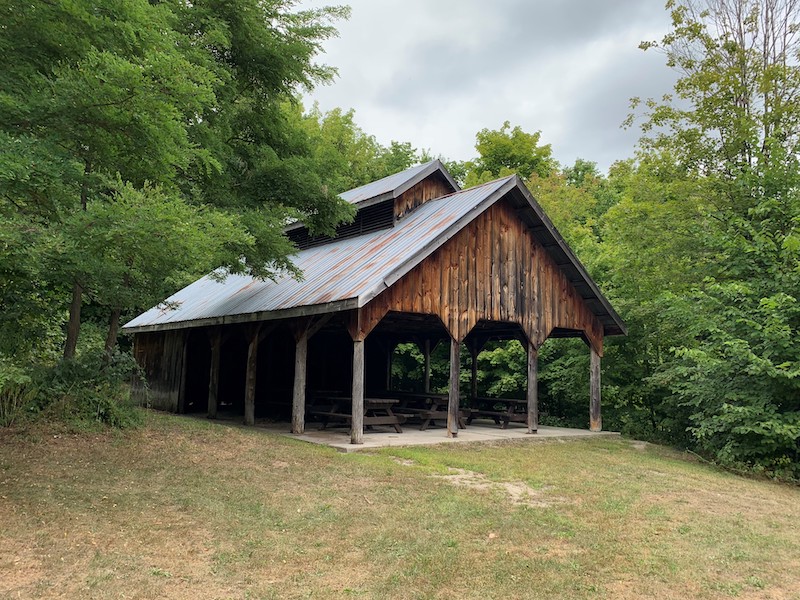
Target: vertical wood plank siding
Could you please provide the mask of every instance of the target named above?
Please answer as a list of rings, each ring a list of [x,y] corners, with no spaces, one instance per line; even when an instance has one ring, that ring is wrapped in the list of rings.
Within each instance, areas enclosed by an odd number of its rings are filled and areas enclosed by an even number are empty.
[[[143,370],[149,387],[149,395],[147,399],[154,408],[175,412],[179,411],[179,401],[183,376],[185,340],[188,331],[182,330],[136,334],[134,341],[134,355],[137,362]],[[145,401],[144,390],[141,386],[135,386],[134,391],[138,401]]]
[[[491,207],[391,287],[375,298],[362,309],[360,323],[363,334],[368,334],[388,311],[423,312],[439,316],[455,339],[461,342],[480,319],[518,323],[536,348],[540,347],[555,327],[582,331],[598,355],[602,356],[603,338],[602,326],[563,273],[506,201],[502,200]]]
[[[438,198],[452,193],[451,187],[442,177],[438,176],[431,176],[418,183],[395,199],[394,204],[395,218],[401,218],[415,208],[430,200]]]

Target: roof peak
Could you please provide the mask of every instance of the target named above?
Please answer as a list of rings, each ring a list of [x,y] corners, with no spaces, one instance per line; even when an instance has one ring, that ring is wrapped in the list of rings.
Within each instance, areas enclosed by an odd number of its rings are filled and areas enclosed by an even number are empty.
[[[460,191],[460,187],[438,158],[424,163],[417,165],[405,170],[341,193],[339,196],[346,201],[361,207],[376,203],[391,198],[395,198],[410,188],[431,175],[438,172],[449,185],[453,192]]]

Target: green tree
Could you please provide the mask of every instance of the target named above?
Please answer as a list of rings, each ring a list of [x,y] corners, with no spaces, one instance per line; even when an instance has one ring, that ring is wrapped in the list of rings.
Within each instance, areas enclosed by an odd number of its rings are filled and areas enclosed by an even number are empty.
[[[292,269],[287,257],[293,250],[280,227],[289,218],[302,217],[315,229],[331,231],[352,209],[325,188],[306,135],[287,117],[286,104],[293,101],[297,88],[328,80],[333,71],[312,61],[323,40],[336,33],[330,22],[347,14],[346,8],[329,8],[292,12],[292,1],[178,2],[151,3],[143,0],[43,3],[6,2],[1,5],[0,52],[0,211],[6,220],[0,269],[13,274],[16,282],[31,278],[36,307],[68,294],[72,299],[63,356],[74,356],[83,306],[88,300],[107,307],[113,324],[117,310],[132,309],[153,291],[151,287],[138,295],[118,293],[115,301],[108,298],[111,290],[131,289],[135,273],[123,263],[134,259],[134,271],[154,267],[151,274],[140,273],[140,281],[178,281],[188,264],[175,259],[194,235],[194,243],[221,251],[216,257],[191,262],[195,272],[217,266],[267,277],[277,269]],[[119,262],[97,261],[99,242],[121,243],[121,229],[97,230],[119,220],[120,227],[135,228],[129,213],[133,196],[144,213],[166,215],[171,209],[188,218],[188,225],[164,217],[162,225],[174,227],[173,235],[163,229],[157,249],[106,249],[104,256],[119,255]],[[11,265],[20,256],[55,256],[64,251],[57,269],[43,271],[31,259]],[[130,259],[161,250],[160,258]]]
[[[648,156],[669,154],[703,198],[697,205],[702,212],[694,230],[700,265],[686,265],[696,273],[706,275],[672,303],[666,319],[683,326],[692,337],[675,346],[674,354],[653,378],[667,389],[675,409],[689,412],[689,430],[698,446],[726,463],[738,463],[800,475],[800,376],[800,347],[795,343],[800,325],[796,303],[800,297],[800,199],[798,195],[800,124],[800,42],[796,36],[800,7],[792,1],[710,0],[702,5],[690,2],[669,2],[674,29],[659,43],[644,43],[643,48],[659,47],[682,75],[675,87],[675,101],[648,102],[643,149]]]
[[[364,132],[355,122],[355,111],[338,108],[323,113],[315,103],[307,114],[302,114],[302,106],[294,107],[295,117],[309,138],[314,162],[321,175],[324,186],[332,193],[340,193],[407,169],[415,164],[431,160],[425,151],[421,153],[408,142],[392,141],[388,147],[382,146],[375,137]]]
[[[523,131],[520,126],[512,127],[507,120],[499,130],[483,129],[476,134],[476,149],[480,156],[464,164],[466,175],[464,179],[465,187],[470,187],[494,179],[515,173],[523,179],[528,179],[534,174],[545,178],[559,167],[553,156],[550,144],[540,145],[541,132],[529,133]]]
[[[123,310],[155,304],[178,288],[192,281],[196,275],[229,254],[227,260],[231,262],[248,250],[254,241],[237,217],[206,207],[195,207],[176,194],[167,194],[161,188],[147,185],[142,189],[119,182],[106,199],[89,201],[86,209],[70,214],[62,223],[63,242],[49,258],[54,271],[61,269],[70,274],[78,273],[92,293],[93,304],[104,307],[110,316],[104,351],[108,360],[113,352]]]

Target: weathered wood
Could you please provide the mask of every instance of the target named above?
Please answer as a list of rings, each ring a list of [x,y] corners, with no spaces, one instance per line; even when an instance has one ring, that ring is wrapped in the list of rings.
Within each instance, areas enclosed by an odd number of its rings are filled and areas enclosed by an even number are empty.
[[[246,370],[246,379],[245,392],[244,421],[244,425],[254,425],[255,421],[255,397],[256,383],[257,357],[260,327],[257,325],[249,329],[249,337],[248,352]]]
[[[293,389],[292,416],[291,432],[295,434],[304,434],[305,420],[306,388],[307,374],[307,366],[308,330],[304,330],[296,340],[295,347],[295,363]]]
[[[134,390],[138,400],[149,402],[152,407],[173,412],[178,412],[184,360],[186,331],[180,330],[135,335],[134,352],[137,363],[142,369],[147,385],[137,385]]]
[[[581,296],[507,201],[502,200],[489,208],[442,246],[360,310],[359,330],[362,337],[390,311],[434,313],[441,319],[450,335],[461,342],[477,322],[482,320],[518,323],[527,336],[538,348],[555,328],[580,331],[602,357],[603,327]]]
[[[217,419],[218,405],[219,379],[220,369],[220,360],[222,337],[220,328],[215,328],[210,335],[211,357],[211,362],[209,372],[208,411],[208,419]]]
[[[600,356],[592,345],[590,349],[591,354],[590,365],[590,431],[598,432],[602,430],[601,403],[601,367]]]
[[[449,183],[440,175],[434,175],[428,177],[397,197],[394,202],[395,218],[401,218],[416,207],[430,200],[438,198],[451,193],[455,191]]]
[[[529,341],[528,345],[527,366],[527,392],[526,396],[527,402],[527,419],[528,433],[536,433],[538,430],[538,351]]]
[[[333,313],[329,313],[315,317],[311,317],[308,325],[306,331],[309,339],[315,335],[321,328],[331,320],[334,315]]]
[[[364,340],[354,339],[353,344],[352,390],[351,442],[351,444],[363,444],[364,412]]]
[[[460,343],[455,339],[451,339],[450,364],[449,391],[447,425],[448,433],[448,437],[456,437],[458,433],[459,401],[460,355]]]

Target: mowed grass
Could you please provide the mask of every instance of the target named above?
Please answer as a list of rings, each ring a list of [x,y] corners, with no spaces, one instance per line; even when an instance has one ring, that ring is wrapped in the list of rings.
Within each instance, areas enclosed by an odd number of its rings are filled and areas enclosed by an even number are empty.
[[[0,432],[0,598],[800,598],[800,488],[740,478],[683,458],[669,449],[612,439],[400,449],[346,455],[268,433],[149,412],[146,426],[135,431],[75,434],[46,429]]]

